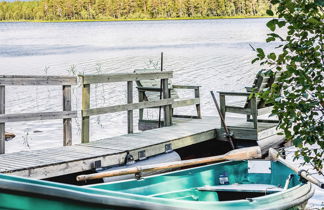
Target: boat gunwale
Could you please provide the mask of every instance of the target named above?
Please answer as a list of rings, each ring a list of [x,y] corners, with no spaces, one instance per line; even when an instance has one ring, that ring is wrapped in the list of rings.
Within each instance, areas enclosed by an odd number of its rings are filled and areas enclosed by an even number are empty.
[[[300,204],[308,200],[313,195],[315,190],[311,183],[307,182],[305,183],[300,183],[295,186],[283,191],[269,194],[262,196],[253,198],[252,197],[250,201],[246,199],[235,200],[229,201],[200,201],[178,200],[173,200],[182,203],[195,203],[199,202],[199,204],[225,204],[223,205],[230,204],[249,204],[254,201],[259,202],[264,202],[268,200],[276,200],[281,205],[276,207],[266,208],[262,205],[262,209],[286,209]],[[152,199],[155,201],[150,201],[148,202],[162,201],[166,202],[174,199],[159,197],[154,197],[150,195],[142,195],[118,191],[114,191],[125,195],[139,196],[141,198],[146,198],[150,200]],[[96,188],[96,186],[101,186],[109,184],[116,184],[129,181],[137,181],[134,179],[128,179],[130,180],[115,181],[108,183],[103,183],[84,186],[86,188],[92,188],[99,189],[105,191],[104,189]],[[296,198],[292,198],[286,199],[283,202],[282,195],[289,194],[294,192],[298,192],[300,190],[307,191],[300,197]],[[223,161],[225,162],[211,164],[209,165],[194,167],[196,169],[210,168],[216,165],[225,164],[233,162],[247,162],[245,161]],[[181,171],[172,171],[164,173],[148,176],[144,178],[152,178],[157,177],[163,175],[172,175]],[[180,172],[190,172],[193,168],[185,169]],[[269,161],[267,160],[259,160],[262,161]],[[181,191],[187,191],[185,190],[178,190]],[[194,189],[193,187],[189,189]],[[108,191],[112,191],[114,190],[110,190]]]
[[[80,201],[92,204],[111,206],[118,206],[122,207],[128,205],[133,207],[155,209],[166,208],[172,206],[172,208],[181,209],[180,205],[191,204],[203,204],[205,207],[209,205],[217,207],[223,205],[237,205],[248,206],[258,208],[267,209],[274,209],[272,208],[265,208],[264,204],[272,198],[279,201],[275,209],[288,208],[306,201],[314,194],[314,187],[309,183],[301,183],[285,191],[275,193],[259,197],[253,198],[252,201],[257,201],[256,206],[251,206],[251,201],[242,199],[241,200],[227,201],[202,201],[174,200],[166,198],[156,197],[152,197],[124,192],[102,189],[89,186],[82,187],[66,184],[50,182],[50,181],[39,180],[1,174],[0,177],[0,189],[9,190],[20,192],[29,193],[31,192],[37,195],[44,195],[48,197],[63,198],[66,200],[76,201]],[[308,192],[303,193],[299,197],[286,199],[282,202],[282,195],[288,193],[293,193],[301,189]],[[200,167],[198,168],[213,167],[209,165]],[[154,175],[149,177],[161,176],[159,175]],[[176,172],[169,172],[167,174],[171,174]],[[293,202],[296,198],[298,201]],[[238,162],[236,161],[228,161],[231,162]],[[79,197],[74,195],[81,195]],[[67,193],[70,196],[66,196]],[[178,204],[178,206],[173,204]]]
[[[1,193],[5,193],[8,192],[12,193],[16,192],[21,193],[25,193],[52,198],[61,199],[68,201],[73,201],[97,205],[113,207],[113,206],[121,208],[146,209],[164,209],[171,206],[163,204],[158,203],[154,203],[142,200],[136,200],[133,198],[122,198],[115,195],[120,193],[118,192],[107,190],[93,189],[91,188],[89,189],[67,184],[55,183],[49,181],[29,179],[15,176],[11,176],[5,175],[3,176],[17,178],[22,180],[15,181],[8,179],[3,179],[0,174],[0,185]],[[25,180],[33,180],[35,183],[27,183],[22,181]],[[55,186],[45,185],[49,183]],[[182,209],[184,208],[174,207],[176,209]]]

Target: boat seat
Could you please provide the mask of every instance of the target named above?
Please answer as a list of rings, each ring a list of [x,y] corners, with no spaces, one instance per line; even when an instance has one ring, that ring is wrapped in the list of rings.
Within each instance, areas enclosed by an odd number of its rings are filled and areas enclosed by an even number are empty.
[[[233,184],[231,185],[225,185],[209,186],[205,186],[197,188],[196,189],[200,191],[205,191],[224,192],[246,192],[265,193],[273,193],[282,191],[283,189],[278,187],[274,185],[262,184]]]

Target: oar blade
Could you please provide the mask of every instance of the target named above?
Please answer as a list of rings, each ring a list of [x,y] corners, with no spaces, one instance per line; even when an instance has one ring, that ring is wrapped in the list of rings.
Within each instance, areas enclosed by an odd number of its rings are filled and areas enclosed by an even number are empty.
[[[237,160],[235,161],[241,160],[245,160],[261,158],[262,156],[261,148],[258,146],[253,146],[255,147],[250,147],[233,150],[229,152],[224,155],[227,160]]]

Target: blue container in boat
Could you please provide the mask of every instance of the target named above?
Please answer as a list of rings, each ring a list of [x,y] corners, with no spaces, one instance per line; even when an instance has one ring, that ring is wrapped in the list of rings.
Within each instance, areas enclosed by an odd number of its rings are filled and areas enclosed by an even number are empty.
[[[224,185],[229,184],[229,180],[227,174],[225,173],[221,174],[220,173],[219,179],[219,183],[220,185]]]

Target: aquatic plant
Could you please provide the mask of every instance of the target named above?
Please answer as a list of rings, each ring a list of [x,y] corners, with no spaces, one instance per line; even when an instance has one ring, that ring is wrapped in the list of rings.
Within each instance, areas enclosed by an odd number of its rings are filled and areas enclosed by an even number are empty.
[[[29,136],[30,128],[26,128],[24,131],[24,136],[22,136],[23,140],[23,145],[29,149],[30,149],[29,139],[31,138]]]

